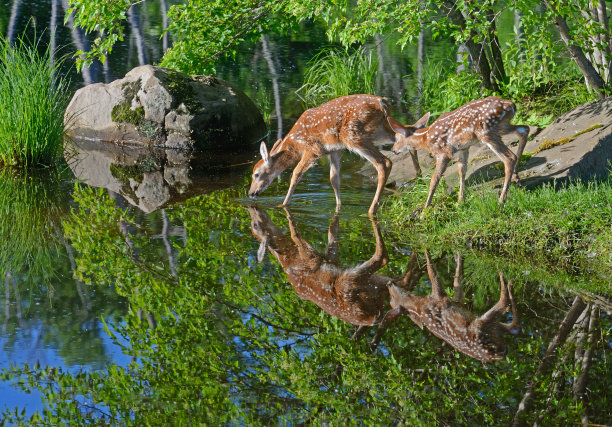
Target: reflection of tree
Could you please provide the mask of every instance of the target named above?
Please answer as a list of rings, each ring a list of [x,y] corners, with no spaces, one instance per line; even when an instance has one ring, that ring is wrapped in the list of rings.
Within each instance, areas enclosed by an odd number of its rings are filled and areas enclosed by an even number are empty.
[[[509,357],[486,365],[464,356],[401,316],[390,325],[376,352],[371,352],[368,341],[350,339],[354,326],[329,315],[315,304],[305,303],[294,290],[281,265],[270,256],[262,264],[256,263],[258,242],[251,237],[249,212],[233,203],[233,199],[244,195],[231,189],[188,200],[184,205],[166,211],[169,231],[178,223],[186,229],[187,239],[183,244],[178,234],[167,233],[176,257],[176,277],[170,270],[164,238],[154,238],[164,226],[162,216],[139,218],[120,208],[101,191],[84,187],[75,192],[76,209],[67,233],[74,247],[79,279],[102,288],[114,288],[128,299],[132,308],[124,323],[114,322],[110,325],[123,339],[126,353],[136,359],[129,367],[109,366],[107,370],[76,375],[45,368],[18,367],[5,374],[15,381],[23,381],[26,388],[41,390],[47,411],[44,422],[56,415],[71,423],[80,424],[93,417],[98,423],[127,424],[282,424],[309,422],[316,424],[504,424],[511,421],[518,404],[539,366],[545,345],[554,337],[565,314],[559,309],[565,298],[553,291],[542,292],[539,283],[514,285],[525,335],[517,340],[509,340]],[[486,261],[465,257],[465,295],[472,295],[473,312],[485,313],[500,297],[499,259]],[[541,424],[566,424],[582,421],[582,409],[573,401],[573,392],[561,389],[561,397],[547,403],[539,391],[552,389],[550,377],[543,376],[536,390],[534,410],[528,414],[530,422],[542,413]],[[595,340],[588,379],[590,422],[603,422],[608,418],[607,370],[611,358]],[[375,252],[376,236],[368,219],[340,220],[343,240],[337,249],[342,260],[362,260]],[[327,218],[323,227],[302,227],[299,234],[315,249],[326,246]],[[457,262],[443,259],[435,264],[441,283],[453,282]],[[609,319],[601,315],[594,323],[597,336],[609,341]],[[120,229],[121,221],[132,225],[131,241],[139,250],[136,258]],[[288,229],[285,213],[272,209],[269,217],[280,228]],[[155,314],[156,329],[139,320],[137,308]],[[419,280],[413,292],[429,293],[429,281]],[[401,268],[397,260],[384,267],[392,273]],[[400,240],[387,241],[388,248],[402,247]],[[390,255],[391,260],[405,257],[395,249]],[[340,363],[342,374],[333,376]],[[589,339],[582,339],[586,351]]]

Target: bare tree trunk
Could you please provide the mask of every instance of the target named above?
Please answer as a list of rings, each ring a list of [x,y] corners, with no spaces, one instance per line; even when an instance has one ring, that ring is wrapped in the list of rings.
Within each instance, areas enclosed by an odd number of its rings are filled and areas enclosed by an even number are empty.
[[[599,316],[599,310],[597,306],[591,303],[591,305],[588,322],[586,328],[586,348],[583,353],[580,362],[580,375],[574,379],[573,389],[574,399],[578,401],[581,400],[586,404],[586,388],[588,380],[588,373],[590,369],[592,360],[595,337],[596,324]],[[588,424],[588,412],[585,404],[584,407],[584,413],[582,419],[583,424]]]
[[[605,98],[605,82],[594,67],[592,63],[588,59],[581,48],[573,43],[571,37],[570,30],[565,19],[560,15],[558,13],[555,19],[555,24],[559,31],[561,37],[568,49],[572,58],[579,68],[591,87],[595,90],[599,99]],[[554,7],[550,4],[550,0],[543,0],[544,4],[552,11],[555,11]]]
[[[555,358],[556,349],[564,343],[577,320],[584,310],[586,306],[582,298],[576,296],[572,306],[561,323],[557,333],[550,342],[546,352],[531,381],[520,403],[514,417],[513,422],[513,426],[519,426],[524,424],[523,416],[531,409],[535,396],[536,383],[548,370],[551,366]]]
[[[606,4],[604,0],[599,0],[597,3],[598,20],[604,27],[605,33],[602,37],[602,42],[605,47],[605,52],[603,64],[605,64],[604,71],[604,78],[608,85],[612,85],[612,40],[607,12]]]
[[[261,36],[263,55],[267,63],[271,77],[275,103],[275,107],[277,119],[277,138],[280,139],[283,135],[283,131],[282,106],[279,85],[278,81],[279,77],[269,47],[268,36],[262,33]],[[259,27],[260,31],[261,33],[261,27]]]
[[[422,96],[424,87],[424,45],[425,43],[424,38],[425,32],[424,25],[425,24],[421,23],[421,29],[418,37],[417,50],[417,90],[419,98]],[[421,104],[420,101],[417,105],[417,110],[416,114],[417,118],[422,116],[423,112],[422,111]]]
[[[13,3],[7,31],[7,39],[9,44],[13,44],[15,38],[15,34],[21,1],[22,0],[14,0]]]
[[[148,60],[145,47],[144,38],[140,24],[140,14],[136,8],[136,6],[132,6],[128,11],[128,18],[134,37],[136,45],[139,65],[144,65],[148,63]]]
[[[168,14],[167,4],[166,0],[160,0],[160,9],[162,17],[162,27],[163,31],[162,40],[162,45],[163,55],[168,50],[169,46],[169,36],[167,32],[168,25],[168,21],[167,12]]]
[[[51,6],[50,29],[50,40],[49,44],[50,54],[50,66],[53,67],[55,59],[56,47],[57,18],[58,10],[58,0],[51,0]]]
[[[172,277],[178,278],[176,257],[175,259],[173,247],[170,241],[168,232],[169,228],[169,220],[166,213],[165,209],[162,209],[161,212],[163,224],[162,227],[162,239],[166,248],[170,270]]]
[[[89,50],[89,45],[83,32],[75,27],[73,14],[66,17],[66,21],[71,31],[71,35],[73,43],[77,50],[85,52]],[[82,67],[81,72],[84,82],[87,85],[97,82],[97,68],[95,64],[89,67],[85,66]],[[62,4],[65,14],[68,9],[68,5],[67,0],[62,0]]]

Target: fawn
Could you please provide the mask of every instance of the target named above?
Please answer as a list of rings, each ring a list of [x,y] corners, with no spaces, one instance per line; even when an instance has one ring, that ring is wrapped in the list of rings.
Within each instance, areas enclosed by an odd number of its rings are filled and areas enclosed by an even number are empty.
[[[340,209],[341,203],[339,191],[340,181],[340,163],[343,150],[347,149],[358,154],[373,164],[377,171],[378,176],[376,193],[369,209],[369,214],[375,214],[382,192],[393,163],[381,153],[375,145],[395,142],[395,133],[389,121],[389,105],[383,98],[370,95],[350,95],[334,99],[318,107],[307,110],[301,115],[288,134],[282,139],[277,140],[269,153],[263,141],[260,147],[261,158],[254,166],[251,185],[249,191],[249,197],[256,197],[260,194],[286,169],[295,165],[288,191],[282,205],[287,207],[296,186],[305,172],[323,155],[328,155],[330,162],[330,181],[335,194],[336,210]],[[411,152],[416,171],[420,171],[416,151]]]
[[[505,179],[499,198],[500,204],[505,200],[511,177],[514,182],[520,185],[516,170],[526,143],[529,130],[527,126],[517,126],[510,123],[516,111],[515,103],[493,96],[484,99],[474,100],[452,111],[443,114],[429,126],[425,127],[431,113],[426,114],[412,126],[404,126],[392,118],[387,118],[395,133],[396,142],[391,150],[397,154],[410,148],[418,148],[427,150],[435,157],[436,167],[430,183],[429,193],[424,208],[430,206],[436,188],[451,159],[455,157],[457,161],[460,184],[458,202],[462,201],[464,194],[465,173],[467,168],[469,148],[481,140],[487,146],[504,162]],[[515,131],[520,139],[516,155],[503,143],[501,136]]]

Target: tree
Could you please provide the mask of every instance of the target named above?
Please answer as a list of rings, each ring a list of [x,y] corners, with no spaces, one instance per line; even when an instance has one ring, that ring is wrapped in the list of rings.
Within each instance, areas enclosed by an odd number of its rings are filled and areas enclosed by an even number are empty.
[[[315,2],[300,0],[285,0],[274,2],[247,0],[190,0],[187,4],[171,6],[168,13],[169,20],[168,31],[174,36],[175,44],[165,54],[162,64],[189,73],[194,73],[214,70],[214,64],[221,56],[234,54],[237,45],[247,40],[254,40],[271,30],[289,32],[295,24],[305,20],[319,20],[327,24],[327,36],[344,44],[362,43],[378,34],[398,33],[398,41],[402,46],[416,42],[424,24],[434,35],[449,37],[466,46],[485,89],[497,93],[507,81],[506,68],[497,34],[497,20],[502,8],[509,7],[521,13],[525,38],[526,61],[540,58],[542,54],[555,55],[550,46],[548,52],[542,52],[541,39],[556,37],[551,27],[556,27],[572,58],[583,74],[589,86],[602,98],[609,90],[611,75],[610,33],[604,1],[574,0],[570,1],[544,0],[545,9],[542,13],[536,12],[537,0],[514,0],[505,5],[498,1],[458,1],[408,0],[400,3],[390,0],[341,1],[337,0]],[[123,38],[124,23],[129,9],[137,2],[130,0],[117,1],[111,0],[69,0],[70,12],[75,12],[75,24],[90,32],[101,32],[89,52],[81,52],[86,63],[97,57],[103,60],[115,42]]]

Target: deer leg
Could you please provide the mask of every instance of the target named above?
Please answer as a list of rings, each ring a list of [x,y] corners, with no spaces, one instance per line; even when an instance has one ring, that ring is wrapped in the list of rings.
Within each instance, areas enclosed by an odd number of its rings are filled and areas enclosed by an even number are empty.
[[[522,154],[524,149],[527,142],[528,135],[529,131],[528,127],[524,126],[516,126],[515,130],[519,137],[519,143],[516,154],[517,159],[513,170],[513,174],[512,181],[519,185],[520,185],[520,180],[518,176],[518,169]]]
[[[368,212],[370,216],[376,213],[381,195],[385,184],[392,167],[392,163],[389,159],[382,155],[378,149],[372,145],[366,145],[365,147],[361,147],[358,149],[354,149],[354,151],[374,165],[378,174],[378,179],[376,192]]]
[[[430,207],[433,196],[441,178],[445,171],[451,158],[441,155],[436,158],[436,167],[430,183],[430,187],[429,192],[424,208]]]
[[[463,302],[464,297],[463,278],[463,255],[457,251],[455,258],[456,262],[456,268],[453,285],[454,291],[453,301],[459,303]]]
[[[376,241],[376,245],[375,252],[371,258],[357,266],[353,267],[352,273],[356,275],[361,275],[370,276],[375,272],[387,264],[389,259],[387,250],[384,241],[380,232],[380,228],[378,223],[374,221],[372,217],[370,217]]]
[[[457,163],[459,178],[459,184],[460,188],[459,189],[458,202],[462,201],[464,196],[465,180],[465,175],[467,167],[468,156],[469,152],[469,147],[468,149],[462,150],[457,153]]]
[[[338,242],[337,238],[339,230],[339,216],[337,212],[333,216],[333,217],[328,230],[328,243],[326,248],[325,257],[331,262],[339,262],[338,246]]]
[[[409,150],[409,151],[413,164],[415,171],[416,178],[422,175],[422,173],[419,162],[418,158],[418,154],[416,149],[413,148]]]
[[[418,271],[417,254],[413,251],[408,265],[405,273],[403,277],[394,279],[393,284],[404,289],[411,292],[415,285],[421,277],[422,273]]]
[[[521,330],[520,325],[520,320],[518,314],[518,310],[517,310],[512,290],[513,280],[511,280],[507,285],[507,292],[512,312],[512,319],[511,323],[502,325],[510,334],[515,335],[519,335]],[[500,279],[503,280],[503,275],[500,270]]]
[[[330,181],[335,194],[336,202],[336,212],[339,212],[341,206],[341,202],[339,190],[340,186],[340,164],[342,155],[342,151],[334,151],[328,155],[330,162]]]
[[[286,196],[281,206],[288,206],[292,195],[297,185],[301,179],[303,175],[312,165],[317,159],[317,156],[305,154],[295,167],[292,176],[289,188]]]
[[[425,253],[427,265],[427,270],[430,280],[432,288],[432,294],[435,298],[440,299],[445,298],[446,294],[440,282],[439,277],[433,265],[428,251],[426,249]]]
[[[515,155],[503,142],[500,136],[490,131],[483,139],[483,141],[500,159],[504,164],[505,177],[504,184],[499,197],[499,203],[504,203],[508,189],[515,165],[516,159]]]

